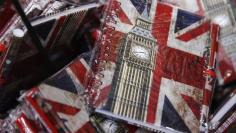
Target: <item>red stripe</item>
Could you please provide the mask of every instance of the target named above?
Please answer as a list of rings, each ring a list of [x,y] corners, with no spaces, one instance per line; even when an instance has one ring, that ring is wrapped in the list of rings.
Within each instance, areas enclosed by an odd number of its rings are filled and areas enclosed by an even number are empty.
[[[109,85],[105,87],[101,90],[99,97],[96,101],[95,105],[97,105],[97,106],[104,102],[108,97],[110,93],[112,87],[110,86],[112,85]]]
[[[54,30],[51,35],[49,41],[47,43],[46,47],[48,48],[52,48],[54,41],[56,41],[57,37],[58,33],[59,35],[59,31],[60,31],[62,26],[64,22],[66,17],[64,16],[62,17],[60,17],[57,24],[54,28],[53,30]]]
[[[92,126],[90,122],[88,122],[80,128],[76,133],[96,133],[96,131],[94,127]]]
[[[82,84],[84,85],[85,83],[85,78],[88,70],[86,68],[82,63],[80,60],[76,60],[78,61],[72,63],[69,67],[71,70]]]
[[[76,114],[80,111],[80,109],[67,105],[59,103],[49,100],[45,99],[51,106],[52,104],[52,107],[55,112],[59,112],[65,114],[74,116]]]
[[[204,90],[203,99],[203,105],[205,105],[209,106],[211,102],[212,92],[212,91],[206,89]]]
[[[33,133],[37,133],[36,128],[33,126],[31,121],[29,121],[25,115],[26,114],[21,114],[19,118],[17,118],[17,120],[15,122],[17,126],[21,133],[30,133],[28,132]]]
[[[133,125],[127,124],[126,128],[127,127],[128,128],[128,132],[131,133],[136,133],[136,131],[140,128],[138,127]]]
[[[119,18],[122,23],[124,23],[132,25],[132,23],[123,10],[123,9],[120,8],[120,9],[117,15],[118,15]]]
[[[184,34],[177,37],[179,39],[183,41],[187,42],[193,39],[197,39],[195,38],[205,33],[210,30],[210,23],[208,22],[206,22],[196,28],[189,31],[190,32],[184,33]]]
[[[162,4],[157,4],[156,13],[153,26],[153,31],[152,31],[154,36],[157,40],[158,43],[160,42],[163,46],[163,42],[167,42],[169,27],[170,29],[170,22],[172,21],[165,21],[167,20],[171,20],[172,8],[169,6]],[[161,82],[162,71],[160,68],[161,64],[157,64],[160,63],[160,55],[157,55],[156,62],[157,63],[156,66],[154,73],[152,85],[150,95],[148,107],[147,120],[147,122],[152,123],[156,122],[155,121],[156,112],[158,100],[159,91]],[[163,20],[163,21],[160,20],[164,19]],[[163,50],[158,50],[161,51]],[[160,27],[161,25],[161,29]],[[161,44],[157,44],[159,45]],[[159,36],[160,35],[162,36]]]
[[[51,132],[53,133],[57,133],[57,129],[56,128],[50,121],[43,111],[42,111],[40,107],[34,99],[33,100],[36,90],[37,89],[33,89],[31,92],[30,91],[26,97],[26,100],[30,103],[31,107],[35,110],[40,117],[44,123],[46,127],[48,127]]]
[[[218,25],[212,24],[211,29],[211,34],[210,32],[211,36],[211,47],[210,60],[209,65],[210,67],[214,67],[215,65],[215,61],[216,53],[218,50],[218,41],[219,27]]]
[[[186,95],[181,94],[182,97],[188,105],[192,111],[194,115],[195,115],[198,120],[200,120],[200,109],[201,105],[194,100],[193,98]]]
[[[182,51],[167,47],[163,47],[161,51],[160,50],[159,64],[160,64],[158,69],[162,69],[163,73],[163,77],[189,85],[196,87],[200,89],[203,89],[205,84],[205,78],[203,77],[204,65],[204,59],[200,57],[190,54],[183,52]]]

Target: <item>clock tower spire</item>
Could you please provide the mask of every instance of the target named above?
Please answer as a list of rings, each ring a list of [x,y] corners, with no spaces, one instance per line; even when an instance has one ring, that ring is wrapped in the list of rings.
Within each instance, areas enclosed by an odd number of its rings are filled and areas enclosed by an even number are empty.
[[[144,11],[142,12],[141,17],[143,17],[149,20],[150,20],[151,17],[150,16],[151,2],[151,0],[146,0],[145,7]]]

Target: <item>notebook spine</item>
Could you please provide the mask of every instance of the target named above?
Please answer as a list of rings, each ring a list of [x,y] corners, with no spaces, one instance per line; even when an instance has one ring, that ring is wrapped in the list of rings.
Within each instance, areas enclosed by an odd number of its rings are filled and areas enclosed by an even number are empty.
[[[104,77],[105,76],[103,72],[108,61],[112,55],[109,53],[113,52],[111,50],[111,44],[113,43],[112,36],[114,35],[115,29],[114,25],[118,22],[117,21],[118,14],[120,10],[121,3],[116,0],[111,0],[107,7],[105,12],[106,12],[105,18],[101,30],[102,28],[102,35],[100,40],[98,43],[97,50],[96,48],[95,54],[92,65],[93,65],[93,73],[90,79],[90,81],[88,81],[88,85],[87,87],[89,91],[89,94],[93,96],[92,97],[93,99],[88,103],[93,106],[98,98],[100,90],[99,89],[103,84],[102,80]]]
[[[205,72],[204,70],[204,75],[206,80],[205,87],[203,91],[203,99],[200,116],[200,130],[201,132],[205,132],[209,130],[209,110],[211,103],[211,102],[213,95],[214,87],[216,76],[215,72],[216,64],[216,60],[218,48],[218,42],[219,26],[214,24],[212,24],[212,26],[210,28],[211,42],[211,46],[209,50],[208,49],[209,55],[207,61],[207,66]]]

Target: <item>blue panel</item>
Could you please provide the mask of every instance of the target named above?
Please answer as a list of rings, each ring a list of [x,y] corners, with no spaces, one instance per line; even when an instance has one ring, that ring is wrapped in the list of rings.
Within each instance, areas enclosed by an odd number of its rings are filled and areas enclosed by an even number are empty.
[[[63,71],[51,78],[50,78],[43,83],[45,83],[51,86],[57,87],[57,88],[68,91],[73,93],[77,93],[77,90],[72,80],[65,70],[63,70]]]
[[[143,10],[144,12],[146,0],[130,0],[139,13],[142,14]]]
[[[183,29],[202,19],[202,17],[192,13],[182,10],[179,9],[177,14],[177,18],[175,28],[175,33],[178,32],[178,31]]]
[[[162,118],[161,125],[165,127],[169,127],[179,131],[190,133],[190,131],[182,119],[174,108],[167,97],[165,97],[164,105],[163,109]]]

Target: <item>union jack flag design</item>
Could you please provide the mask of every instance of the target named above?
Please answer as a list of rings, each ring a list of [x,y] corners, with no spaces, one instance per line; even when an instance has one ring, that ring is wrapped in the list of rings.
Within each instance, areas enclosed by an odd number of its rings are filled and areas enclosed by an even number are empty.
[[[197,15],[157,1],[152,1],[152,5],[150,8],[150,14],[153,24],[151,33],[156,40],[157,38],[157,43],[158,49],[155,68],[153,72],[152,82],[150,88],[150,92],[147,99],[148,103],[144,120],[140,122],[130,117],[126,117],[111,113],[107,110],[105,105],[109,102],[109,97],[112,87],[112,81],[116,67],[118,52],[117,50],[120,46],[124,37],[135,25],[136,19],[141,16],[141,15],[144,10],[146,1],[138,0],[114,0],[111,8],[119,9],[113,20],[106,22],[103,34],[104,41],[101,41],[101,45],[98,45],[98,53],[94,58],[100,60],[100,64],[93,66],[95,72],[101,67],[106,69],[99,71],[97,76],[102,74],[105,78],[100,78],[102,84],[97,89],[96,93],[91,92],[95,96],[92,100],[97,112],[103,114],[120,119],[121,119],[140,125],[159,130],[166,131],[166,130],[157,127],[168,127],[178,131],[189,132],[199,132],[200,110],[202,104],[208,107],[210,103],[209,97],[211,94],[212,89],[211,84],[207,82],[203,75],[203,72],[208,64],[205,59],[209,60],[210,64],[214,64],[215,58],[215,51],[212,52],[212,58],[205,57],[206,51],[217,39],[217,35],[211,38],[211,32],[219,33],[209,20]],[[98,82],[91,80],[92,87],[90,89],[96,88]],[[203,95],[208,99],[203,100]],[[106,64],[101,60],[107,60]],[[205,92],[205,88],[210,91]],[[115,31],[110,28],[114,27]],[[114,23],[110,22],[112,21],[117,21]],[[105,49],[109,46],[109,50]],[[128,104],[124,102],[123,104]]]
[[[79,58],[71,63],[70,65],[42,83],[25,94],[25,98],[24,98],[29,105],[31,107],[42,122],[49,132],[55,132],[64,131],[72,133],[85,133],[89,132],[93,133],[95,130],[92,125],[89,121],[89,115],[86,109],[85,104],[82,97],[78,95],[77,90],[80,94],[84,92],[84,87],[83,82],[86,72],[90,70],[86,60],[85,62],[85,58]],[[54,111],[56,114],[52,115]],[[49,105],[48,107],[45,105]]]

